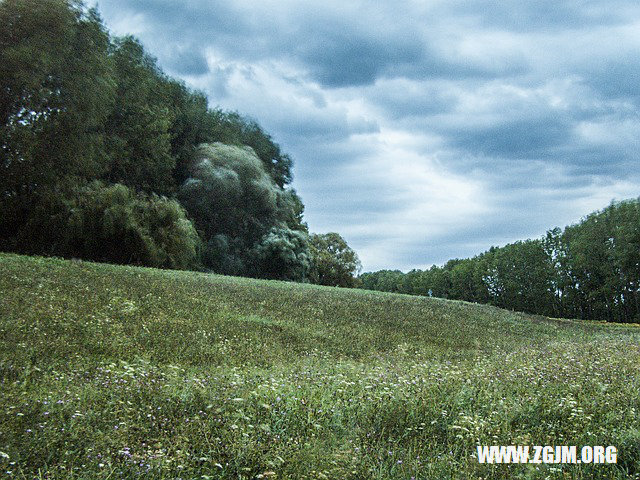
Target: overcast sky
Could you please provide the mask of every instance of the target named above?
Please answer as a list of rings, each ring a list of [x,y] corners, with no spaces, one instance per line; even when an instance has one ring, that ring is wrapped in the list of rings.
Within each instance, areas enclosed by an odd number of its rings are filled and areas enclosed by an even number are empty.
[[[471,257],[493,246],[542,235],[548,229],[577,222],[584,214],[606,207],[611,200],[640,196],[640,5],[637,0],[561,1],[556,0],[430,1],[178,0],[99,0],[99,8],[111,33],[137,35],[166,72],[207,93],[212,107],[236,110],[255,118],[294,159],[294,186],[305,203],[307,224],[313,232],[338,231],[359,254],[365,270],[424,268],[457,257]]]

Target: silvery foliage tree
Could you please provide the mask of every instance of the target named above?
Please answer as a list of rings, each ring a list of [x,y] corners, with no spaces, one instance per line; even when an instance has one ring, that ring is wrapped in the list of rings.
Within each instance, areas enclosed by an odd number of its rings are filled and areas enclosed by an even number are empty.
[[[203,258],[205,266],[217,272],[228,274],[246,274],[260,277],[304,280],[308,269],[308,243],[305,231],[299,220],[299,200],[293,190],[280,187],[266,170],[263,163],[250,147],[213,143],[201,145],[196,152],[189,176],[180,189],[178,196],[193,220],[205,243]]]

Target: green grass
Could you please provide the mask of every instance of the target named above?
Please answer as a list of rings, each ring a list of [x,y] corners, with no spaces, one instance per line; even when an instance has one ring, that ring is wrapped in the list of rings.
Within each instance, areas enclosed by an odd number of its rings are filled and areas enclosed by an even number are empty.
[[[418,297],[190,273],[106,265],[0,254],[0,478],[112,479],[121,478],[243,479],[266,478],[293,479],[560,478],[640,478],[640,331],[639,327],[547,319],[479,305]],[[618,465],[480,465],[475,458],[476,445],[617,445]]]

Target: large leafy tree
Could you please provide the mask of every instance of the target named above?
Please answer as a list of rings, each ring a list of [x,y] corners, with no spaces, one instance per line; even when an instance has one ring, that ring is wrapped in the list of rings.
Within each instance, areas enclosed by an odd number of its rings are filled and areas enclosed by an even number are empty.
[[[198,146],[204,143],[210,143],[215,141],[216,115],[208,107],[208,99],[202,92],[192,91],[181,82],[170,78],[166,78],[161,81],[156,94],[161,96],[168,109],[170,122],[169,130],[171,155],[175,158],[175,166],[173,174],[176,185],[181,185],[188,177],[195,158]]]
[[[111,108],[114,91],[111,67],[107,54],[109,39],[95,10],[87,10],[79,3],[62,0],[5,0],[0,5],[0,119],[2,138],[3,167],[8,174],[19,168],[22,185],[14,184],[10,187],[42,185],[56,176],[70,174],[93,175],[101,169],[104,158],[100,148],[104,132],[103,123]]]
[[[552,282],[553,272],[551,265],[540,240],[529,240],[508,245],[495,251],[488,265],[494,277],[493,279],[500,287],[494,298],[495,304],[501,307],[533,313],[551,314],[553,301]]]
[[[160,93],[163,86],[163,76],[154,59],[149,56],[138,41],[130,36],[115,40],[110,54],[114,64],[117,81],[116,101],[107,122],[108,139],[107,143],[110,163],[104,178],[111,182],[119,182],[145,191],[166,194],[171,192],[174,186],[172,174],[176,163],[171,151],[171,115],[168,107]]]
[[[612,233],[609,243],[613,242],[613,261],[615,266],[614,273],[617,285],[617,294],[619,308],[618,317],[628,321],[640,322],[640,199],[617,203],[609,207],[611,217]]]
[[[265,170],[262,162],[251,148],[214,143],[201,145],[198,149],[188,178],[179,190],[179,198],[193,219],[206,244],[204,256],[205,264],[214,270],[232,274],[252,274],[262,276],[261,269],[255,265],[264,265],[264,262],[254,262],[253,255],[255,246],[268,240],[273,245],[273,236],[288,230],[304,231],[297,223],[300,206],[294,192],[280,188]],[[263,273],[270,277],[276,276],[271,266]],[[284,278],[289,276],[283,272]]]
[[[288,155],[282,152],[279,145],[273,141],[272,137],[264,131],[256,121],[245,117],[236,112],[227,112],[219,109],[210,112],[214,119],[213,137],[214,141],[230,144],[250,146],[262,162],[265,170],[279,187],[283,188],[292,181],[292,160]]]
[[[64,0],[4,0],[0,5],[0,202],[3,213],[0,219],[0,241],[5,247],[11,244],[7,239],[25,222],[33,206],[34,194],[50,188],[63,177],[93,178],[105,169],[106,158],[103,146],[105,133],[104,124],[113,104],[114,88],[111,65],[107,53],[109,38],[95,10],[86,9],[81,3]]]
[[[478,278],[476,273],[477,269],[477,262],[473,259],[466,259],[462,260],[457,260],[454,265],[450,265],[450,279],[451,285],[449,294],[451,298],[462,299],[468,301],[476,301],[479,296],[479,285]]]
[[[574,293],[570,307],[584,318],[595,318],[616,321],[630,321],[640,319],[639,296],[640,266],[640,200],[630,200],[612,204],[602,211],[591,214],[578,224],[567,227],[560,238],[565,254],[565,263],[566,275],[571,281],[571,289]]]
[[[312,261],[310,280],[314,283],[322,285],[348,287],[353,287],[357,285],[357,276],[361,268],[360,261],[356,253],[338,233],[332,232],[325,234],[312,234],[310,237]]]

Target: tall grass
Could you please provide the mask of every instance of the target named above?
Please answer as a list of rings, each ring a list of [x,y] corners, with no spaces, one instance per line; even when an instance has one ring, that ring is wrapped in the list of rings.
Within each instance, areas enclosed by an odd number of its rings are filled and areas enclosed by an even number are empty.
[[[258,478],[326,479],[527,478],[640,478],[640,330],[635,327],[547,319],[467,303],[364,291],[0,254],[0,478],[113,478],[251,479]],[[618,465],[480,465],[474,457],[477,445],[614,445],[619,448]]]

